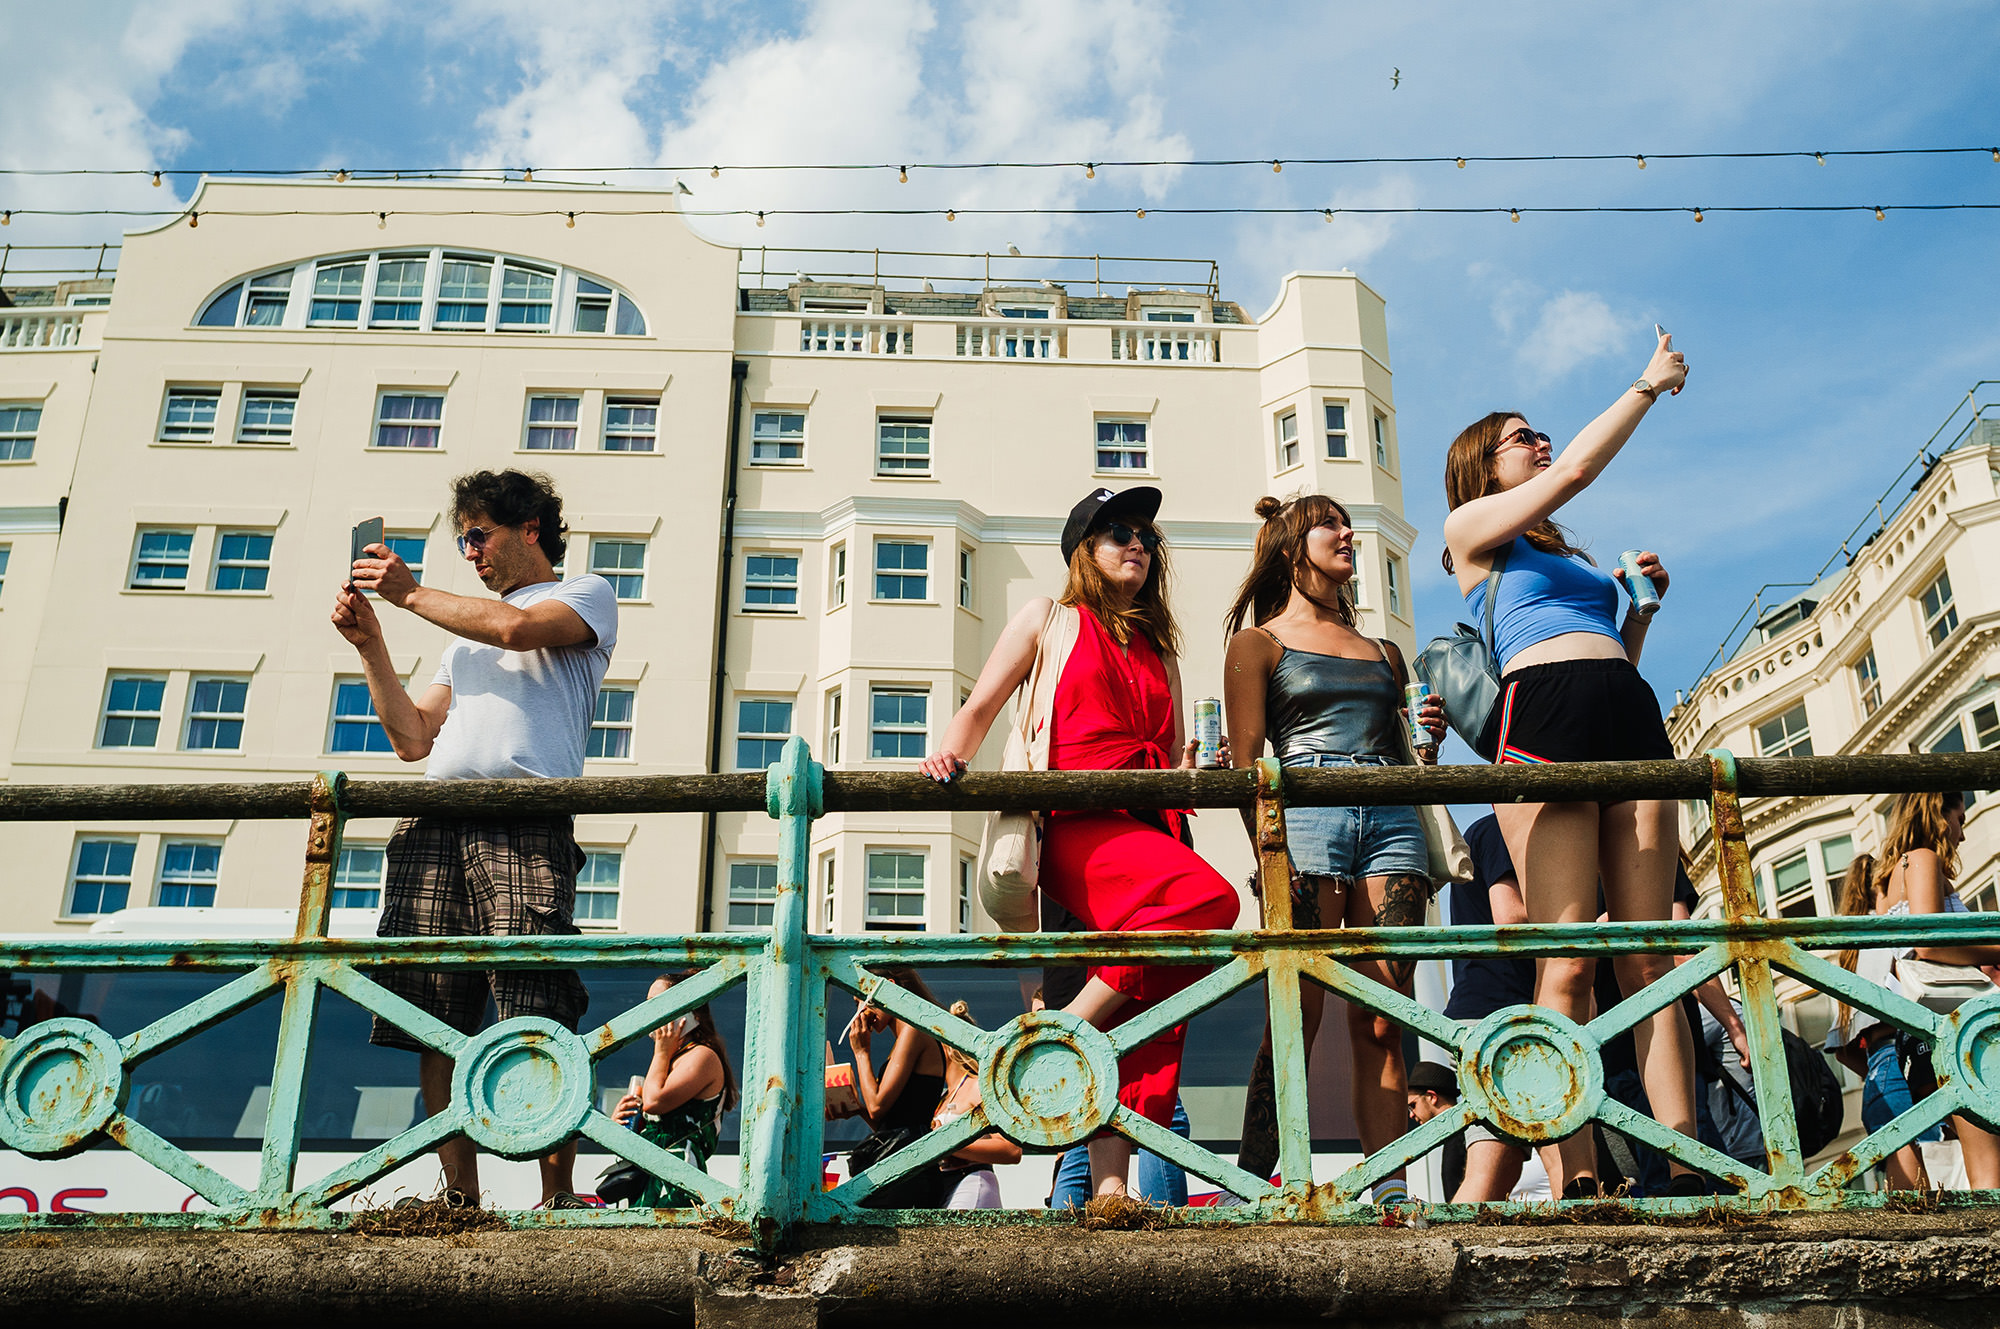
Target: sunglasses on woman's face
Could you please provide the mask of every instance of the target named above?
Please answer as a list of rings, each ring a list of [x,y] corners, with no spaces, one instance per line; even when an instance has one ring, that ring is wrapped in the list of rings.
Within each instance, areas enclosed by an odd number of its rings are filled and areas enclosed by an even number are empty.
[[[1524,427],[1505,435],[1496,447],[1494,452],[1517,443],[1533,449],[1539,445],[1548,445],[1551,441],[1549,435]]]
[[[1121,522],[1112,522],[1102,529],[1107,533],[1115,544],[1121,547],[1128,545],[1136,538],[1147,553],[1155,553],[1160,543],[1160,534],[1150,529],[1136,529]]]

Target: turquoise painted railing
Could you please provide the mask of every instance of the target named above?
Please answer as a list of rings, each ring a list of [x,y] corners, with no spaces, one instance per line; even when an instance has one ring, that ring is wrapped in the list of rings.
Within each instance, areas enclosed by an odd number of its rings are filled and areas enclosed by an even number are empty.
[[[0,820],[311,816],[300,912],[293,938],[196,943],[69,937],[0,943],[0,969],[236,972],[239,977],[122,1039],[81,1018],[46,1019],[0,1044],[0,1145],[37,1157],[63,1157],[108,1137],[184,1183],[213,1207],[193,1214],[0,1214],[0,1228],[111,1224],[314,1229],[348,1222],[336,1203],[456,1133],[506,1158],[532,1158],[580,1135],[699,1196],[699,1208],[509,1213],[518,1226],[682,1224],[734,1218],[768,1251],[802,1224],[1064,1221],[1044,1212],[943,1213],[862,1208],[873,1191],[996,1128],[1032,1151],[1064,1148],[1107,1128],[1252,1202],[1239,1208],[1188,1210],[1188,1222],[1380,1220],[1367,1188],[1479,1119],[1525,1141],[1556,1140],[1596,1120],[1735,1187],[1729,1198],[1630,1201],[1649,1211],[1742,1206],[1762,1211],[1880,1204],[1847,1184],[1952,1112],[2000,1126],[2000,996],[1938,1015],[1857,977],[1816,952],[1840,947],[2000,942],[2000,915],[1770,920],[1757,915],[1739,796],[2000,788],[2000,753],[1740,762],[1731,757],[1602,765],[1281,771],[974,774],[943,788],[912,774],[825,773],[796,737],[767,775],[521,782],[347,782],[335,773],[295,784],[0,788]],[[1005,806],[1251,808],[1265,911],[1262,930],[1207,933],[827,936],[805,929],[809,833],[824,811],[973,810]],[[329,940],[325,931],[343,820],[350,815],[751,810],[761,806],[781,825],[777,897],[770,935]],[[1709,798],[1726,916],[1687,923],[1293,931],[1281,803],[1321,805],[1638,798]],[[828,982],[918,1023],[979,1060],[983,1106],[827,1192],[820,1182]],[[1274,1030],[1282,1185],[1275,1187],[1117,1104],[1117,1058],[1263,978]],[[1459,1104],[1317,1188],[1311,1179],[1299,989],[1307,979],[1452,1051],[1463,1091]],[[1602,1043],[1733,966],[1743,1005],[1769,1162],[1751,1169],[1618,1104],[1603,1093]],[[594,1063],[739,982],[749,985],[741,1184],[733,1188],[640,1139],[597,1110]],[[1775,987],[1782,972],[1930,1042],[1939,1090],[1838,1156],[1809,1170],[1798,1146]],[[299,1177],[300,1121],[316,1007],[329,988],[455,1059],[452,1106],[324,1176]],[[125,1111],[134,1066],[272,996],[283,1000],[258,1181],[250,1188],[229,1181]],[[1581,1026],[1541,1007],[1511,1007],[1467,1029],[1343,964],[1342,960],[1491,955],[1687,955],[1670,974]],[[579,1034],[526,1017],[466,1037],[384,989],[363,971],[396,967],[545,968],[552,962],[593,966],[698,964],[700,975]],[[883,964],[1018,966],[1114,959],[1212,967],[1193,986],[1106,1033],[1059,1012],[1025,1014],[996,1029],[977,1028],[875,975]],[[1429,1205],[1432,1220],[1471,1216],[1452,1205]]]

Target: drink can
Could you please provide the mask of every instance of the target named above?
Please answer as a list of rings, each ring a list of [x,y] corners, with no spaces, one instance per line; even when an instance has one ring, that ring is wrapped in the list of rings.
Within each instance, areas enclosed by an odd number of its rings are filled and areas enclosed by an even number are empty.
[[[1411,682],[1405,686],[1406,712],[1410,740],[1412,747],[1419,750],[1436,746],[1436,740],[1429,729],[1420,723],[1420,712],[1424,702],[1431,696],[1431,689],[1426,682]]]
[[[1203,769],[1216,769],[1222,766],[1221,746],[1222,738],[1222,704],[1219,699],[1203,698],[1194,703],[1194,732],[1197,744],[1197,765]]]
[[[1632,600],[1635,612],[1643,616],[1649,616],[1656,612],[1661,602],[1654,584],[1639,569],[1640,550],[1627,550],[1620,554],[1618,562],[1625,573],[1626,588]]]
[[[645,1078],[636,1075],[629,1078],[628,1093],[634,1097],[641,1097]],[[637,1130],[643,1118],[643,1108],[635,1112],[626,1124],[629,1129]]]

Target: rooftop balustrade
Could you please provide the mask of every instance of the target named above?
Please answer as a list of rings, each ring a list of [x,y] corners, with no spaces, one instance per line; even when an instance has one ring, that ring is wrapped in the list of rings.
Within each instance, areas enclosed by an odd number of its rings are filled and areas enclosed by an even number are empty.
[[[1726,1196],[1607,1201],[1644,1212],[1834,1210],[1885,1203],[1848,1183],[1953,1112],[2000,1126],[2000,996],[1981,997],[1940,1015],[1857,976],[1820,953],[1836,948],[2000,942],[2000,915],[1974,914],[1786,920],[1758,916],[1738,796],[2000,788],[2000,753],[1738,761],[1725,751],[1682,761],[1542,766],[1220,771],[973,773],[945,787],[911,773],[825,772],[796,737],[766,774],[491,782],[348,781],[338,774],[276,784],[0,787],[0,820],[309,819],[300,906],[292,938],[197,942],[66,937],[0,939],[0,969],[191,971],[236,975],[200,999],[122,1037],[76,1016],[31,1022],[0,1044],[0,1144],[38,1158],[59,1157],[107,1140],[141,1155],[213,1206],[197,1213],[0,1214],[0,1230],[70,1225],[282,1229],[336,1228],[351,1220],[338,1203],[454,1134],[508,1158],[532,1158],[580,1136],[699,1197],[695,1208],[508,1212],[511,1226],[744,1224],[758,1249],[773,1251],[802,1225],[1068,1222],[1045,1211],[948,1212],[865,1208],[872,1193],[995,1128],[1028,1150],[1057,1151],[1107,1129],[1250,1201],[1241,1207],[1182,1211],[1185,1224],[1383,1221],[1368,1189],[1478,1120],[1518,1140],[1549,1143],[1598,1121],[1725,1183]],[[1241,932],[1006,935],[809,935],[806,922],[811,823],[826,812],[1142,808],[1248,808],[1258,850],[1262,927]],[[334,869],[348,816],[761,811],[779,823],[776,917],[768,935],[625,935],[335,940],[326,935]],[[1283,806],[1635,799],[1709,799],[1721,852],[1725,918],[1677,923],[1317,930],[1293,928]],[[1280,1184],[1255,1176],[1118,1104],[1118,1058],[1260,979],[1266,985],[1277,1066]],[[923,1026],[978,1061],[983,1105],[827,1191],[820,1186],[828,984]],[[1323,1185],[1312,1184],[1299,993],[1311,981],[1449,1051],[1458,1065],[1459,1103]],[[1741,995],[1768,1160],[1751,1168],[1625,1107],[1604,1093],[1602,1044],[1732,967]],[[738,983],[749,987],[741,1183],[733,1187],[643,1140],[598,1109],[593,1064]],[[1784,972],[1929,1043],[1938,1090],[1846,1151],[1809,1168],[1798,1140],[1774,982]],[[331,989],[454,1059],[452,1106],[323,1176],[300,1176],[300,1116],[318,1002]],[[271,997],[283,1002],[257,1183],[238,1186],[143,1124],[126,1109],[135,1065]],[[1356,959],[1685,955],[1673,972],[1582,1025],[1535,1006],[1513,1006],[1467,1029],[1345,964]],[[883,979],[886,964],[1025,966],[1131,961],[1210,967],[1194,985],[1108,1031],[1048,1010],[982,1029]],[[538,1018],[516,1018],[466,1036],[384,989],[370,970],[534,968],[552,965],[701,966],[699,975],[577,1034]],[[1437,1222],[1475,1217],[1471,1209],[1437,1203],[1410,1210]]]

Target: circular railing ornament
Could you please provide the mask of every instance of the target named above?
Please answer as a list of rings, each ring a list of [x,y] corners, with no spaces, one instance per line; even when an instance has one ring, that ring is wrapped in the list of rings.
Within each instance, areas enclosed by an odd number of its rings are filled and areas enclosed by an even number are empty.
[[[44,1021],[23,1031],[0,1055],[0,1143],[30,1157],[57,1158],[83,1150],[122,1108],[128,1089],[119,1040],[94,1023],[74,1017]]]
[[[480,1147],[506,1158],[523,1159],[551,1153],[577,1130],[592,1109],[595,1089],[591,1061],[581,1039],[552,1020],[538,1017],[517,1017],[497,1024],[470,1038],[456,1059],[451,1078],[453,1109],[461,1115],[466,1136]]]
[[[1598,1041],[1569,1018],[1544,1008],[1516,1006],[1491,1014],[1468,1032],[1460,1057],[1459,1078],[1462,1099],[1474,1113],[1504,1134],[1530,1144],[1553,1143],[1577,1132],[1591,1120],[1603,1094],[1604,1079]]]
[[[981,1062],[980,1087],[988,1120],[1008,1138],[1025,1147],[1066,1148],[1089,1138],[1107,1123],[1118,1107],[1118,1059],[1108,1036],[1078,1017],[1059,1011],[1039,1011],[1017,1017],[999,1031],[1004,1041],[997,1054]]]
[[[1941,1085],[1955,1081],[1964,1087],[1969,1114],[1993,1130],[2000,1121],[2000,995],[1989,995],[1967,1001],[1945,1016],[1933,1045],[1932,1057],[1934,1072]]]

